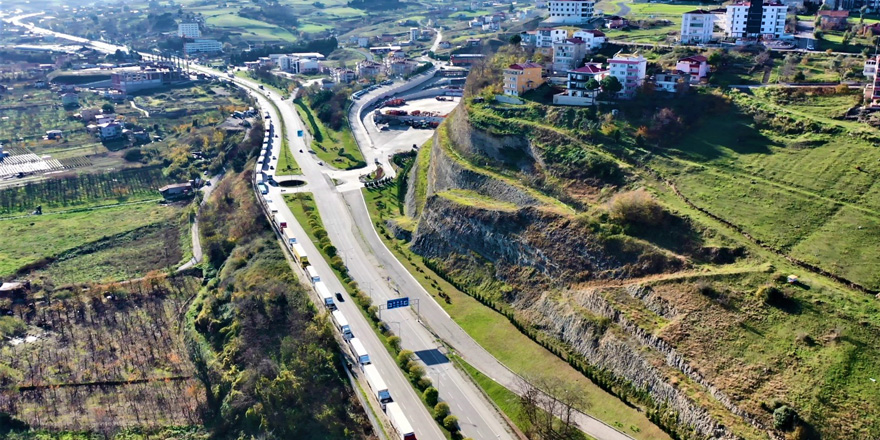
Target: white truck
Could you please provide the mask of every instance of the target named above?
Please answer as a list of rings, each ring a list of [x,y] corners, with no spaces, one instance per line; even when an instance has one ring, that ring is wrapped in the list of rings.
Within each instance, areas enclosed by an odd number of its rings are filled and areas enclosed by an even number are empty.
[[[310,281],[314,284],[321,281],[321,279],[317,271],[313,266],[310,265],[305,268],[308,277]]]
[[[392,436],[395,440],[418,440],[410,424],[406,418],[403,411],[397,402],[391,402],[386,404],[386,413],[395,432]]]
[[[353,338],[348,341],[352,351],[352,352],[360,367],[363,368],[363,366],[371,364],[370,360],[369,355],[363,345],[358,338]]]
[[[293,245],[297,244],[297,240],[296,239],[289,230],[290,229],[285,229],[282,234],[285,241],[288,246],[292,249]]]
[[[323,303],[328,310],[335,310],[336,306],[333,299],[333,296],[330,291],[324,283],[320,281],[314,283],[315,290],[321,298]]]
[[[381,404],[386,404],[393,401],[390,393],[376,366],[374,365],[366,365],[363,369],[365,376],[374,396]]]
[[[341,310],[336,310],[332,312],[332,316],[335,322],[337,327],[342,334],[345,340],[353,339],[353,334],[349,325]]]

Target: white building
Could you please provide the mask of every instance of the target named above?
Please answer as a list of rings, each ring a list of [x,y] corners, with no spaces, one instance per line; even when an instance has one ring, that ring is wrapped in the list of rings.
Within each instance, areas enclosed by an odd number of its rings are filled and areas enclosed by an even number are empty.
[[[618,96],[622,98],[631,98],[642,85],[645,80],[646,74],[647,60],[642,56],[638,54],[626,54],[618,53],[613,58],[608,61],[609,69],[609,74],[616,77],[623,87]]]
[[[741,2],[727,6],[724,20],[722,26],[725,30],[726,36],[733,38],[753,38],[776,39],[786,37],[785,28],[786,14],[788,7],[783,4],[775,2],[766,2],[762,3],[752,2]]]
[[[201,37],[201,33],[199,23],[179,23],[177,35],[182,38],[188,38],[193,39]]]
[[[569,38],[557,43],[553,43],[553,69],[556,71],[566,71],[574,69],[581,65],[587,52],[587,46],[584,40],[577,38]]]
[[[684,58],[683,58],[678,61],[676,67],[677,71],[688,74],[690,77],[690,82],[695,83],[701,82],[703,78],[705,78],[709,72],[709,68],[707,58],[702,55],[696,55]]]
[[[411,27],[409,30],[409,36],[411,41],[415,41],[419,40],[420,32],[419,28],[415,27]]]
[[[654,76],[654,83],[656,91],[671,93],[679,93],[685,91],[689,85],[689,76],[683,73],[661,73]]]
[[[535,37],[535,46],[538,48],[551,48],[554,43],[560,42],[568,38],[568,32],[566,29],[544,28],[540,28],[536,30]]]
[[[338,83],[346,84],[355,81],[357,77],[355,72],[349,69],[336,68],[338,69],[334,69],[332,77]]]
[[[603,32],[595,29],[590,29],[588,30],[579,30],[574,32],[572,37],[581,39],[586,42],[588,50],[596,50],[601,48],[606,41],[606,37]]]
[[[184,43],[184,52],[187,54],[205,53],[222,52],[222,46],[220,42],[216,40],[194,40],[194,42]]]
[[[586,86],[591,80],[600,81],[608,74],[608,70],[602,68],[601,64],[597,63],[588,63],[584,66],[567,72],[566,91],[553,96],[553,103],[557,105],[590,106],[595,104],[600,89],[591,89]]]
[[[547,21],[556,24],[574,24],[572,25],[586,24],[593,18],[595,1],[593,0],[548,0],[549,14]]]
[[[682,14],[682,21],[680,42],[683,44],[706,44],[712,39],[715,17],[713,13],[707,10],[699,9]]]

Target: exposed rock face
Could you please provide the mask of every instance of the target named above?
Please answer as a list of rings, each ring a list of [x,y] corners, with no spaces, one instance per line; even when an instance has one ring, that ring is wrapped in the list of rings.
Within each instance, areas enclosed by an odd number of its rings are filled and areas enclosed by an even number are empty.
[[[540,156],[533,148],[531,143],[527,138],[520,136],[494,136],[481,130],[475,129],[467,119],[464,109],[458,108],[449,115],[449,121],[447,125],[450,139],[459,150],[468,155],[488,157],[496,161],[527,171],[533,170],[536,164],[543,167]]]

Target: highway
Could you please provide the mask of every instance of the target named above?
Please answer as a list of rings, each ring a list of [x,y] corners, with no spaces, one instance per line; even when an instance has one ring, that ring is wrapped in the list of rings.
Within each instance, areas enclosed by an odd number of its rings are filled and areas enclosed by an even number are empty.
[[[332,171],[318,164],[318,159],[310,155],[303,139],[296,136],[296,131],[304,129],[290,101],[285,101],[277,94],[258,91],[255,82],[235,77],[235,83],[250,89],[262,106],[274,116],[270,119],[286,123],[290,149],[303,171],[307,186],[299,189],[313,193],[329,236],[348,266],[352,276],[364,290],[370,293],[377,305],[392,297],[407,296],[418,301],[419,320],[415,308],[382,311],[382,317],[401,338],[404,347],[418,353],[443,400],[447,401],[459,419],[463,434],[474,439],[513,439],[512,435],[502,418],[474,384],[447,360],[437,335],[469,363],[510,390],[519,391],[522,380],[480,346],[457,325],[396,259],[380,240],[369,217],[357,177],[368,170]],[[442,434],[391,357],[382,346],[327,264],[310,241],[301,240],[311,258],[313,264],[333,292],[342,292],[347,299],[339,305],[357,336],[370,335],[364,342],[394,397],[405,409],[420,439],[443,439]],[[357,116],[350,122],[369,165],[378,158],[391,171],[384,149],[373,146],[360,117],[361,110],[379,97],[412,89],[432,79],[431,71],[408,82],[380,88],[361,98],[350,110]],[[600,440],[626,440],[630,437],[591,417],[578,413],[575,418],[578,425],[586,433]],[[306,236],[282,200],[282,191],[294,192],[271,185],[267,199],[281,221],[286,221],[297,237]],[[113,53],[118,47],[98,42],[93,47]],[[34,31],[54,34],[67,40],[77,38],[32,27]],[[278,116],[266,99],[272,99],[282,113]],[[270,166],[277,166],[277,160],[264,164],[264,171],[272,173]],[[191,68],[215,74],[219,73],[194,64]],[[277,142],[272,148],[275,157],[281,143]]]

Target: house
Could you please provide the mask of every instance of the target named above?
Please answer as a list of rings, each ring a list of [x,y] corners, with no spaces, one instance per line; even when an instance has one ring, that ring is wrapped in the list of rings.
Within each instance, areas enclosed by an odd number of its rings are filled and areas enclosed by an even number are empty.
[[[95,116],[95,120],[97,124],[102,124],[111,122],[115,121],[117,117],[115,113],[102,113]]]
[[[690,77],[690,82],[695,83],[699,83],[707,76],[709,69],[707,58],[701,55],[693,55],[695,56],[686,57],[678,60],[675,70],[688,74]]]
[[[843,10],[821,10],[817,12],[817,17],[819,18],[821,27],[825,29],[841,29],[846,27],[849,15],[849,11]]]
[[[172,184],[161,187],[159,191],[165,200],[175,200],[183,198],[188,196],[193,193],[193,188],[191,183],[180,183],[176,184]]]
[[[21,282],[3,282],[0,286],[0,298],[6,298],[25,297],[31,286],[30,281],[25,281]]]
[[[714,28],[715,14],[710,11],[702,9],[692,11],[682,14],[682,21],[680,39],[680,44],[705,44],[712,40],[713,32]]]
[[[357,63],[357,75],[361,78],[369,78],[377,76],[382,73],[383,69],[382,64],[366,60]]]
[[[594,29],[582,29],[574,32],[572,36],[574,38],[579,38],[586,42],[588,50],[598,50],[606,43],[606,35],[601,31]]]
[[[549,15],[546,22],[555,24],[574,25],[581,25],[586,24],[593,18],[595,1],[593,0],[548,0]]]
[[[388,68],[389,74],[393,76],[405,76],[411,74],[417,67],[418,63],[412,60],[400,59],[393,61],[389,63]]]
[[[611,29],[622,29],[628,27],[629,23],[627,19],[623,17],[617,16],[612,16],[605,19],[605,27]]]
[[[681,93],[685,91],[689,88],[689,75],[682,73],[661,73],[655,75],[653,79],[655,90],[660,92],[675,93]]]
[[[99,129],[98,134],[101,140],[110,140],[118,138],[122,136],[122,125],[115,121],[110,122],[98,124]]]
[[[357,39],[357,43],[358,47],[360,47],[364,48],[369,47],[369,38],[367,37],[358,37]]]
[[[637,53],[633,54],[628,54],[618,53],[613,58],[608,61],[609,70],[609,74],[616,77],[623,87],[621,91],[618,93],[618,97],[626,99],[633,97],[638,89],[644,82],[646,75],[647,60],[642,56]]]
[[[587,45],[585,41],[579,38],[569,38],[553,44],[553,71],[566,71],[574,69],[580,66],[587,52]]]
[[[601,64],[597,63],[587,63],[584,67],[567,71],[566,91],[562,93],[554,95],[553,99],[553,103],[557,105],[588,106],[594,105],[599,92],[599,88],[591,88],[587,86],[592,80],[599,81],[608,74],[608,70],[602,68]]]
[[[46,131],[46,139],[49,140],[61,139],[63,136],[63,132],[60,130],[48,130],[50,131]]]
[[[452,45],[449,41],[442,41],[438,44],[438,48],[441,49],[449,49],[453,46]]]
[[[349,69],[335,68],[332,74],[334,81],[342,84],[346,84],[354,81],[358,78],[355,72]]]
[[[61,95],[62,106],[66,107],[70,107],[78,105],[78,95],[75,93],[65,93]]]
[[[776,39],[786,37],[785,24],[788,6],[774,1],[766,1],[762,3],[756,2],[740,2],[726,6],[724,19],[720,24],[729,38],[764,39]]]
[[[535,89],[542,85],[544,81],[542,74],[543,69],[541,65],[532,62],[512,64],[503,72],[503,94],[513,96],[520,96],[527,91]]]
[[[492,21],[494,22],[484,23],[482,26],[482,31],[491,32],[500,30],[500,24],[497,22]]]
[[[479,38],[467,38],[465,42],[465,47],[480,47],[481,43],[481,39]]]

